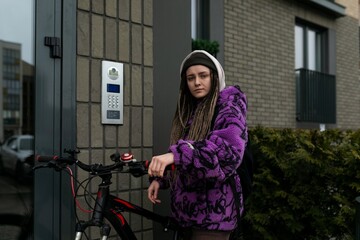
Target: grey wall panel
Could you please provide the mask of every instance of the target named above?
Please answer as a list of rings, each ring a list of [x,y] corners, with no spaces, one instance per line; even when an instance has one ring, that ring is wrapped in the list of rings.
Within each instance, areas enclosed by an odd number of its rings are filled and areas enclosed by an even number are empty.
[[[61,119],[61,152],[64,149],[74,149],[76,145],[76,66],[76,1],[70,0],[63,0],[62,3],[62,38],[62,57],[61,80]],[[73,239],[75,235],[74,230],[75,223],[73,201],[70,189],[70,178],[67,173],[63,172],[61,178],[61,188],[60,186],[61,197],[60,232],[62,240]]]
[[[191,6],[190,1],[177,0],[173,1],[163,0],[155,0],[154,5],[154,82],[154,154],[161,154],[166,152],[169,145],[170,129],[172,120],[176,105],[180,80],[179,69],[182,60],[191,50]],[[155,212],[165,215],[170,213],[168,192],[163,191],[159,196],[162,200],[161,206],[155,206]],[[169,234],[165,234],[160,226],[154,225],[154,239],[171,239]]]
[[[54,136],[58,134],[58,126],[55,130],[54,116],[55,112],[55,103],[54,94],[56,69],[58,69],[57,65],[55,61],[59,62],[59,60],[50,59],[50,49],[44,46],[44,36],[55,36],[55,31],[54,27],[55,17],[54,11],[55,7],[55,1],[39,0],[36,3],[36,19],[35,26],[36,32],[35,34],[36,42],[35,51],[36,81],[35,132],[35,152],[38,154],[53,154],[55,142]],[[34,191],[34,219],[36,219],[34,227],[34,239],[55,239],[54,237],[60,235],[54,222],[54,211],[55,207],[54,198],[58,192],[53,186],[59,183],[59,178],[52,170],[44,169],[35,172]]]
[[[223,66],[224,62],[224,2],[222,1],[214,0],[210,0],[210,40],[219,42],[219,51],[216,57]]]

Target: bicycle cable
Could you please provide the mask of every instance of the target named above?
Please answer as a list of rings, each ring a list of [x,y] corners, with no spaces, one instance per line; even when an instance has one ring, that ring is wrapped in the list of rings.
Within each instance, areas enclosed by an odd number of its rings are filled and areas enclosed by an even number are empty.
[[[77,198],[78,194],[77,193],[79,190],[81,186],[84,191],[84,192],[91,195],[91,194],[88,190],[87,192],[87,187],[86,187],[88,184],[96,175],[87,178],[81,182],[74,178],[73,172],[69,166],[66,167],[66,168],[70,177],[71,187],[72,194],[74,199],[74,207],[75,217],[78,223],[80,220],[79,216],[77,213],[77,208],[79,208],[82,212],[89,213],[93,212],[93,210],[89,210],[82,208]],[[85,239],[90,240],[90,239],[86,232],[84,231],[83,233],[85,237]],[[78,185],[75,192],[74,182],[75,180],[78,184]],[[85,187],[83,185],[86,180],[88,182]],[[86,201],[87,205],[92,209],[91,205]],[[84,193],[84,198],[86,199],[85,195]]]
[[[69,172],[70,176],[71,188],[72,193],[76,206],[82,211],[86,213],[92,213],[94,211],[93,209],[91,210],[84,209],[80,204],[77,198],[77,190],[78,192],[80,185],[81,187],[83,182],[80,182],[76,180],[79,185],[76,189],[76,193],[75,191],[74,182],[74,178],[73,173],[70,167],[68,166],[66,167]],[[85,191],[87,193],[86,188],[83,188]],[[85,195],[84,193],[84,198],[86,199]],[[88,206],[90,206],[89,203]],[[88,180],[87,178],[86,180]]]

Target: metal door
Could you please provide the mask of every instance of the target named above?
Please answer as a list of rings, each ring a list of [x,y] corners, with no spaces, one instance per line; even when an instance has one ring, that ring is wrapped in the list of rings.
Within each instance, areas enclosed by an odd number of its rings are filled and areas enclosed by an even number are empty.
[[[75,81],[76,73],[76,1],[70,0],[36,0],[35,40],[36,83],[35,138],[35,154],[54,155],[62,155],[64,149],[70,149],[75,147],[75,97],[76,85]],[[74,234],[73,201],[70,191],[69,176],[65,173],[55,172],[51,169],[41,169],[35,172],[34,191],[34,239],[72,239]]]

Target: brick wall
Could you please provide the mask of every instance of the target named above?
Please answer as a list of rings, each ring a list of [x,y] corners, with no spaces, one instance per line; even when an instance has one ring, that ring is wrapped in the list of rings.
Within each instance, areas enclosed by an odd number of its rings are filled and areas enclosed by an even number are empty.
[[[345,17],[337,21],[337,75],[337,117],[338,127],[343,128],[358,129],[360,126],[360,98],[359,91],[360,93],[359,68],[359,43],[355,44],[353,40],[359,41],[359,31],[358,20],[350,17]]]
[[[358,19],[359,17],[359,10],[358,12],[359,6],[359,1],[357,0],[335,0],[336,3],[346,7],[345,12],[346,10],[346,15],[350,16],[350,17]]]
[[[152,130],[153,100],[152,96],[153,88],[153,21],[152,1],[134,0],[78,0],[77,23],[77,146],[80,150],[79,159],[85,162],[111,163],[109,157],[118,148],[122,153],[130,151],[139,159],[149,159],[152,155]],[[124,125],[101,125],[101,63],[102,59],[124,63]],[[147,178],[134,178],[126,174],[113,175],[113,184],[112,189],[113,193],[140,206],[152,209],[152,205],[147,199],[145,190],[148,186]],[[129,217],[129,223],[136,233],[137,239],[152,239],[152,222],[135,215],[124,215]],[[90,186],[93,193],[97,188],[97,182]],[[93,239],[98,233],[97,229],[91,232]],[[79,180],[86,178],[83,173],[79,172]]]
[[[349,91],[355,95],[347,96],[346,91],[350,90],[347,86],[359,86],[356,83],[358,55],[358,30],[355,25],[355,19],[349,16],[336,20],[320,11],[296,1],[275,0],[271,1],[265,0],[227,0],[225,4],[225,32],[225,70],[228,84],[239,84],[248,96],[249,107],[248,120],[250,126],[261,125],[281,128],[286,127],[295,128],[297,124],[295,118],[296,105],[295,94],[294,57],[294,32],[295,18],[298,17],[328,28],[335,28],[337,36],[337,84],[343,86],[344,89],[338,88],[337,96],[338,112],[338,126],[342,128],[354,128],[359,127],[359,114],[354,112],[359,109],[359,100],[354,91]]]
[[[249,108],[248,117],[248,121],[250,125],[255,125],[259,124],[267,126],[282,127],[294,127],[295,107],[294,65],[293,54],[294,50],[293,41],[294,17],[288,12],[292,9],[288,5],[278,1],[273,1],[269,5],[269,1],[263,0],[254,1],[248,0],[234,0],[225,2],[225,44],[224,56],[225,60],[224,66],[227,80],[227,84],[239,84],[246,93],[248,97],[248,104]]]

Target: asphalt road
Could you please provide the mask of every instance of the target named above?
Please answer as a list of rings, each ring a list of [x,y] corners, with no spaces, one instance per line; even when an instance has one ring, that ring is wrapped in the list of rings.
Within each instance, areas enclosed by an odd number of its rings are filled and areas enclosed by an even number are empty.
[[[31,211],[33,195],[32,192],[32,181],[30,180],[25,183],[19,183],[11,177],[6,175],[0,175],[0,218],[4,216],[1,214],[19,214],[23,215],[27,214]],[[21,228],[14,226],[0,225],[0,240],[16,240]]]
[[[31,209],[32,203],[32,184],[31,180],[24,184],[19,183],[15,181],[12,177],[4,175],[0,175],[0,213],[25,213]]]

